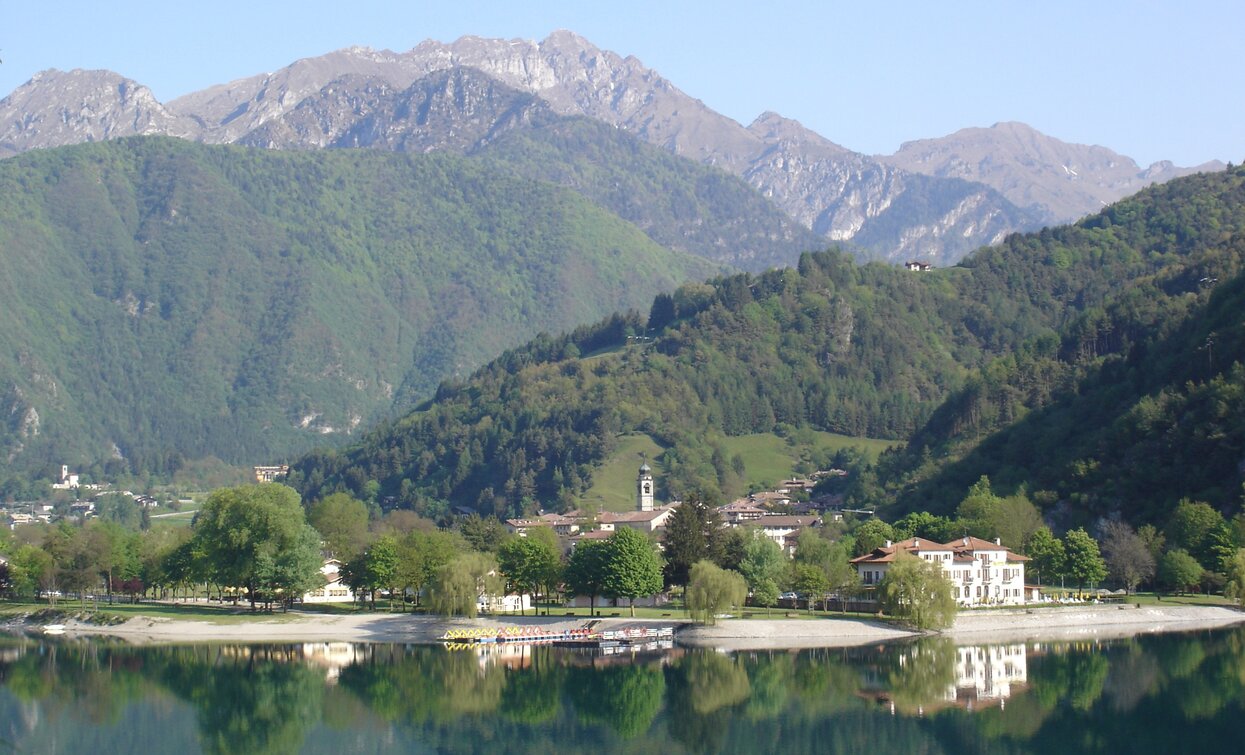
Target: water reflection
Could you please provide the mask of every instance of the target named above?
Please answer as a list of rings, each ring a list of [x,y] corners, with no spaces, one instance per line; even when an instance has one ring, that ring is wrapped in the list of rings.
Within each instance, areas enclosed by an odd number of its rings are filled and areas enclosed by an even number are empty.
[[[146,648],[83,642],[31,642],[0,645],[0,747],[32,752],[113,751],[243,753],[436,750],[448,752],[501,751],[824,752],[869,750],[947,752],[1181,751],[1237,740],[1244,734],[1245,632],[1240,629],[1109,642],[957,646],[941,638],[849,649],[727,653],[660,647],[609,656],[544,647],[505,646],[454,652],[441,647],[318,643],[283,646],[202,646]]]

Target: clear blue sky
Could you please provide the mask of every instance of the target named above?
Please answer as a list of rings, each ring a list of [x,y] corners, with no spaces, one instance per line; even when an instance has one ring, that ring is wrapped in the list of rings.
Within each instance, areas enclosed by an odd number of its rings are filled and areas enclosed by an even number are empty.
[[[795,119],[841,145],[866,153],[891,153],[904,141],[1007,120],[1022,121],[1064,141],[1105,145],[1144,164],[1164,158],[1187,166],[1213,159],[1245,161],[1245,2],[1234,0],[1163,2],[1156,0],[1008,0],[932,2],[666,2],[530,2],[260,0],[67,2],[0,0],[0,95],[6,95],[42,69],[107,68],[151,87],[162,102],[214,84],[281,68],[295,60],[354,45],[405,52],[427,38],[450,41],[464,35],[540,40],[559,27],[575,31],[600,47],[637,58],[707,105],[745,124],[767,109]]]

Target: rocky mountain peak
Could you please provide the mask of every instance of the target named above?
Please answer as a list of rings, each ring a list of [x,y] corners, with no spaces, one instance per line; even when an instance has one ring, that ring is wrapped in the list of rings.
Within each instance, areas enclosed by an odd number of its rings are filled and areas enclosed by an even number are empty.
[[[802,125],[799,121],[785,117],[771,111],[767,111],[759,116],[748,126],[748,131],[769,145],[781,143],[806,149],[811,149],[827,156],[832,155],[840,157],[849,155],[859,157],[856,153],[831,141]]]
[[[1176,168],[1169,163],[1142,171],[1132,159],[1101,146],[1068,143],[1046,135],[1023,122],[999,122],[988,128],[965,128],[945,137],[905,142],[894,155],[878,158],[890,165],[931,176],[959,178],[986,184],[996,189],[1014,203],[1038,214],[1049,222],[1068,222],[1157,181],[1166,180],[1198,170]]]
[[[26,150],[146,134],[193,135],[194,125],[170,113],[155,97],[149,88],[109,71],[75,69],[67,72],[51,69],[39,73],[0,102],[0,158]]]

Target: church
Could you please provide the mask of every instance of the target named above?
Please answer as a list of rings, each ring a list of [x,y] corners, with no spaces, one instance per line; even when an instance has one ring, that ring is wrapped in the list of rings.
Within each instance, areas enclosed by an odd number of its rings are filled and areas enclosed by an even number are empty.
[[[664,528],[678,504],[655,505],[655,485],[651,468],[647,463],[643,463],[639,470],[636,485],[636,507],[634,511],[617,513],[613,512],[603,512],[597,516],[601,531],[612,531],[619,527],[626,527],[645,532],[652,532]]]

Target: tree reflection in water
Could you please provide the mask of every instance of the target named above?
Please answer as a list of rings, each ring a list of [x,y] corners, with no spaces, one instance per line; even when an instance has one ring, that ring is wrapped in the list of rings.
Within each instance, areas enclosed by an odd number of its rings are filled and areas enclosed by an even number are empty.
[[[957,647],[945,638],[847,649],[726,653],[683,650],[606,657],[552,648],[500,648],[480,653],[425,646],[210,646],[139,648],[93,642],[26,642],[0,646],[0,739],[22,751],[57,752],[93,750],[168,751],[225,753],[333,752],[334,748],[466,752],[477,750],[599,752],[619,750],[832,752],[863,749],[930,752],[1091,751],[1187,751],[1245,737],[1245,629],[1103,642]]]

